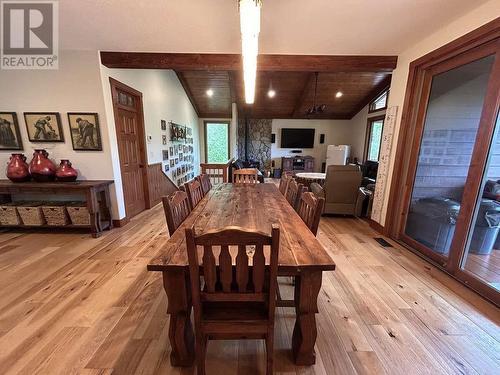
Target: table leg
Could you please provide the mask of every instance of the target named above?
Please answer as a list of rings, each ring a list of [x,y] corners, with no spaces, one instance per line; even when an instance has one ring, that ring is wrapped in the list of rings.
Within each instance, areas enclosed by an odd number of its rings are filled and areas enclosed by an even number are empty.
[[[104,214],[101,216],[103,216],[102,220],[104,220],[107,228],[106,229],[110,230],[113,228],[111,210],[111,202],[110,198],[109,187],[107,186],[102,190],[100,192],[100,198],[99,203],[100,211]]]
[[[99,205],[96,193],[94,189],[89,189],[86,194],[87,206],[89,212],[90,218],[90,222],[92,237],[96,238],[100,237],[102,230],[100,223],[100,218]]]
[[[296,365],[313,365],[315,362],[315,356],[314,347],[317,336],[317,330],[315,316],[318,312],[317,303],[317,298],[321,288],[322,276],[322,271],[315,271],[302,273],[295,278],[295,297],[296,319],[292,339],[292,351]]]
[[[177,366],[188,367],[193,365],[195,349],[194,344],[194,335],[190,317],[192,308],[189,275],[187,271],[182,270],[180,271],[163,271],[163,281],[164,287],[168,300],[168,305],[167,312],[170,316],[169,334],[169,338],[171,346],[171,353],[170,358],[172,366]]]

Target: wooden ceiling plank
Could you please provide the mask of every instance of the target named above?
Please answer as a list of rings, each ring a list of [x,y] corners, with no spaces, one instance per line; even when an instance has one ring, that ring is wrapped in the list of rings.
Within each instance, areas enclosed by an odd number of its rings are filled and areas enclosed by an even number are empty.
[[[360,111],[367,105],[372,101],[386,89],[390,87],[392,76],[393,75],[389,75],[383,79],[375,88],[370,91],[368,95],[361,101],[359,103],[351,113],[349,119],[353,118]]]
[[[314,80],[315,78],[315,73],[310,73],[306,80],[304,85],[298,97],[296,102],[292,113],[291,116],[293,118],[299,117],[300,111],[304,101],[307,96],[308,96],[309,88]]]
[[[121,52],[101,51],[101,63],[109,68],[148,69],[172,69],[177,71],[190,70],[225,70],[236,71],[242,69],[241,54],[200,54],[178,53]],[[392,72],[397,66],[397,56],[319,55],[280,55],[270,54],[268,55],[259,55],[258,66],[258,71],[284,71],[321,72]]]
[[[198,117],[200,117],[200,112],[197,105],[196,101],[186,80],[183,74],[180,72],[175,71],[176,74],[182,86]]]

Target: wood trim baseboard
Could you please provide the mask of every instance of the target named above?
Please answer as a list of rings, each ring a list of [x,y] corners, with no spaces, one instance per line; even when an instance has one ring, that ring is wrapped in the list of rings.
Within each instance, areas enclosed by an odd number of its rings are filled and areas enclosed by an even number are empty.
[[[113,226],[119,228],[124,226],[130,222],[130,219],[128,217],[124,217],[124,218],[116,220],[112,220],[113,224]]]
[[[379,223],[375,221],[370,218],[369,220],[369,224],[371,228],[383,235],[387,235],[385,233],[385,227]]]

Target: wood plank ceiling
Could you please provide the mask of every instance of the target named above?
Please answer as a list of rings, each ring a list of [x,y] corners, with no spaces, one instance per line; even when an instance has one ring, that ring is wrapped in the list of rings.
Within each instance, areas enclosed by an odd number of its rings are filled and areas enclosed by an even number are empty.
[[[259,56],[255,103],[251,105],[245,105],[243,75],[241,69],[241,59],[240,55],[205,54],[133,53],[121,52],[101,52],[101,62],[109,68],[160,69],[174,69],[200,118],[231,118],[231,103],[237,103],[238,110],[251,118],[342,119],[350,119],[356,114],[390,84],[392,70],[396,67],[397,56],[355,56],[263,55]],[[316,105],[326,105],[325,111],[318,115],[308,116],[306,112],[313,105],[315,84],[315,72],[319,72]],[[276,93],[275,98],[269,98],[267,94],[271,87]],[[208,97],[207,92],[211,88],[214,96]],[[342,98],[335,97],[338,91],[343,93]]]

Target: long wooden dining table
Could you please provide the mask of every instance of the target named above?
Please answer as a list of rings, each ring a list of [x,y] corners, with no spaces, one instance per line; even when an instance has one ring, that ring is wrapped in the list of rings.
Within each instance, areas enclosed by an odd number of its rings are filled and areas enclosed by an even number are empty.
[[[292,351],[294,360],[297,365],[311,365],[315,363],[315,354],[314,347],[317,335],[316,319],[314,315],[318,313],[317,298],[321,287],[323,271],[332,271],[336,268],[333,260],[282,195],[274,184],[270,183],[260,184],[218,184],[208,193],[160,250],[159,255],[148,264],[148,271],[162,271],[164,288],[168,299],[167,312],[170,316],[169,337],[172,350],[170,358],[172,366],[192,366],[194,359],[194,337],[191,316],[192,307],[187,252],[185,238],[185,228],[194,226],[196,233],[228,226],[238,226],[267,233],[271,233],[271,225],[276,223],[281,227],[278,276],[295,276],[294,302],[296,317],[292,338]]]

